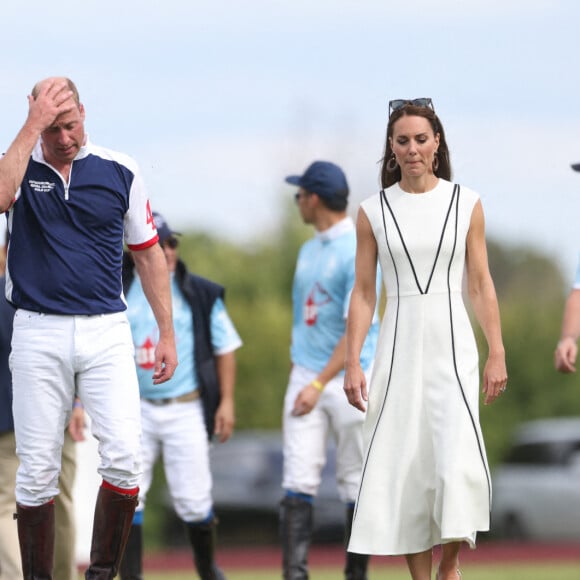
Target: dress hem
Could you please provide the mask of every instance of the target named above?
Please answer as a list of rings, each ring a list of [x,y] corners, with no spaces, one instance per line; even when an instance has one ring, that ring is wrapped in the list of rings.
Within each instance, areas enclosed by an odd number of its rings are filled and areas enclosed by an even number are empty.
[[[474,537],[476,533],[475,531],[473,536],[464,537],[444,538],[439,542],[420,548],[414,548],[407,550],[398,550],[394,552],[390,552],[375,550],[365,550],[367,551],[353,549],[349,546],[347,550],[349,553],[362,554],[374,556],[402,556],[424,552],[437,546],[454,542],[466,542],[471,550],[475,550],[477,546]]]

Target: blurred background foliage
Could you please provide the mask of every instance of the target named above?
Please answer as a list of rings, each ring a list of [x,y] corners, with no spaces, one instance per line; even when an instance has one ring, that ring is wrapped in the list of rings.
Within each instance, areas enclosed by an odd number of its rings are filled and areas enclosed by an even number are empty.
[[[277,235],[248,247],[194,233],[182,235],[181,255],[192,270],[225,285],[227,306],[245,345],[238,351],[237,410],[237,429],[280,428],[282,403],[288,377],[291,318],[291,287],[298,247],[312,234],[312,230],[301,223],[295,211],[290,207]],[[576,375],[566,376],[554,372],[553,353],[559,334],[564,303],[568,290],[565,278],[554,260],[535,249],[502,245],[492,240],[488,240],[489,261],[500,305],[509,377],[508,392],[492,406],[481,406],[481,418],[491,466],[500,460],[508,444],[512,430],[519,422],[540,417],[580,414],[580,391]],[[485,362],[486,344],[478,324],[474,323],[480,351],[481,366]]]
[[[509,444],[512,431],[520,422],[544,417],[580,415],[580,391],[577,375],[562,375],[554,370],[553,355],[559,336],[565,300],[570,289],[565,281],[570,278],[571,272],[565,278],[551,257],[525,247],[505,247],[493,241],[488,241],[489,261],[499,300],[509,379],[506,394],[497,402],[489,407],[482,406],[481,417],[490,463],[492,467],[502,458]],[[482,361],[484,353],[481,329],[477,329]]]
[[[250,245],[242,245],[194,232],[183,232],[179,253],[191,270],[226,286],[226,305],[245,345],[237,353],[238,371],[236,393],[237,417],[236,429],[280,429],[281,411],[290,367],[289,356],[291,320],[291,287],[297,253],[300,245],[312,235],[312,229],[302,224],[291,204],[276,234]],[[481,407],[481,420],[491,468],[501,460],[508,447],[513,430],[522,421],[551,416],[580,415],[580,389],[576,375],[563,376],[553,369],[553,353],[559,334],[565,298],[569,290],[565,278],[553,258],[532,248],[507,246],[488,239],[489,261],[499,300],[509,376],[508,391],[495,404]],[[161,502],[165,484],[159,469],[149,499],[147,513],[149,535],[159,529],[154,523],[161,515],[153,507]],[[482,368],[486,355],[486,343],[476,322],[474,326],[480,350],[480,361]],[[161,539],[150,536],[146,541],[153,546]]]

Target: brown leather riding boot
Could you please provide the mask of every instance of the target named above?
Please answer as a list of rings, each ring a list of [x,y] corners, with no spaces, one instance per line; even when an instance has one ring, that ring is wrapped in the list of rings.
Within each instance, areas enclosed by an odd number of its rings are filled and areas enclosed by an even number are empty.
[[[137,493],[126,494],[120,493],[107,486],[101,486],[96,501],[92,542],[90,556],[90,565],[85,574],[85,579],[96,580],[108,580],[114,578],[117,574],[132,523],[134,513],[138,500]]]
[[[120,564],[119,575],[122,580],[143,580],[142,567],[143,540],[142,535],[142,525],[137,525],[133,524],[130,530],[123,557]]]
[[[24,580],[52,580],[55,529],[54,502],[51,501],[40,506],[25,506],[17,504],[16,516],[23,571]]]

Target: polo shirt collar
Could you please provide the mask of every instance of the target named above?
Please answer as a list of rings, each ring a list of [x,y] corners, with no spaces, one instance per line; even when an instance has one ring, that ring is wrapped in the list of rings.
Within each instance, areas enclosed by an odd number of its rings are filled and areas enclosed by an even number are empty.
[[[348,232],[352,231],[354,228],[354,223],[351,217],[347,216],[326,230],[320,232],[316,232],[316,238],[322,242],[327,242],[332,241],[343,235]]]

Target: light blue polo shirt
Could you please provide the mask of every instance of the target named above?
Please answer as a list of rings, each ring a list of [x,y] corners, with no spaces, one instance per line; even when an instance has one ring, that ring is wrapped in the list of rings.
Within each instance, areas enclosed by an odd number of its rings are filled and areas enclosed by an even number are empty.
[[[325,231],[316,233],[315,237],[305,243],[299,251],[292,292],[293,302],[293,319],[291,353],[291,362],[318,373],[326,366],[338,342],[345,333],[348,310],[355,277],[356,232],[351,218],[347,217]],[[378,311],[376,308],[373,320],[361,352],[361,367],[367,371],[374,357],[379,328]],[[377,296],[380,296],[380,276],[377,276]]]
[[[141,397],[154,399],[176,397],[192,391],[198,388],[197,375],[195,370],[193,320],[191,308],[181,292],[173,274],[171,278],[171,286],[174,330],[177,354],[179,363],[173,376],[170,380],[159,385],[154,385],[152,377],[154,368],[154,353],[159,337],[158,327],[152,310],[145,296],[139,277],[136,275],[126,297],[128,306],[127,311],[135,348],[135,358]],[[219,297],[214,303],[210,316],[210,328],[214,355],[226,354],[240,347],[242,342],[228,314],[223,301]]]

